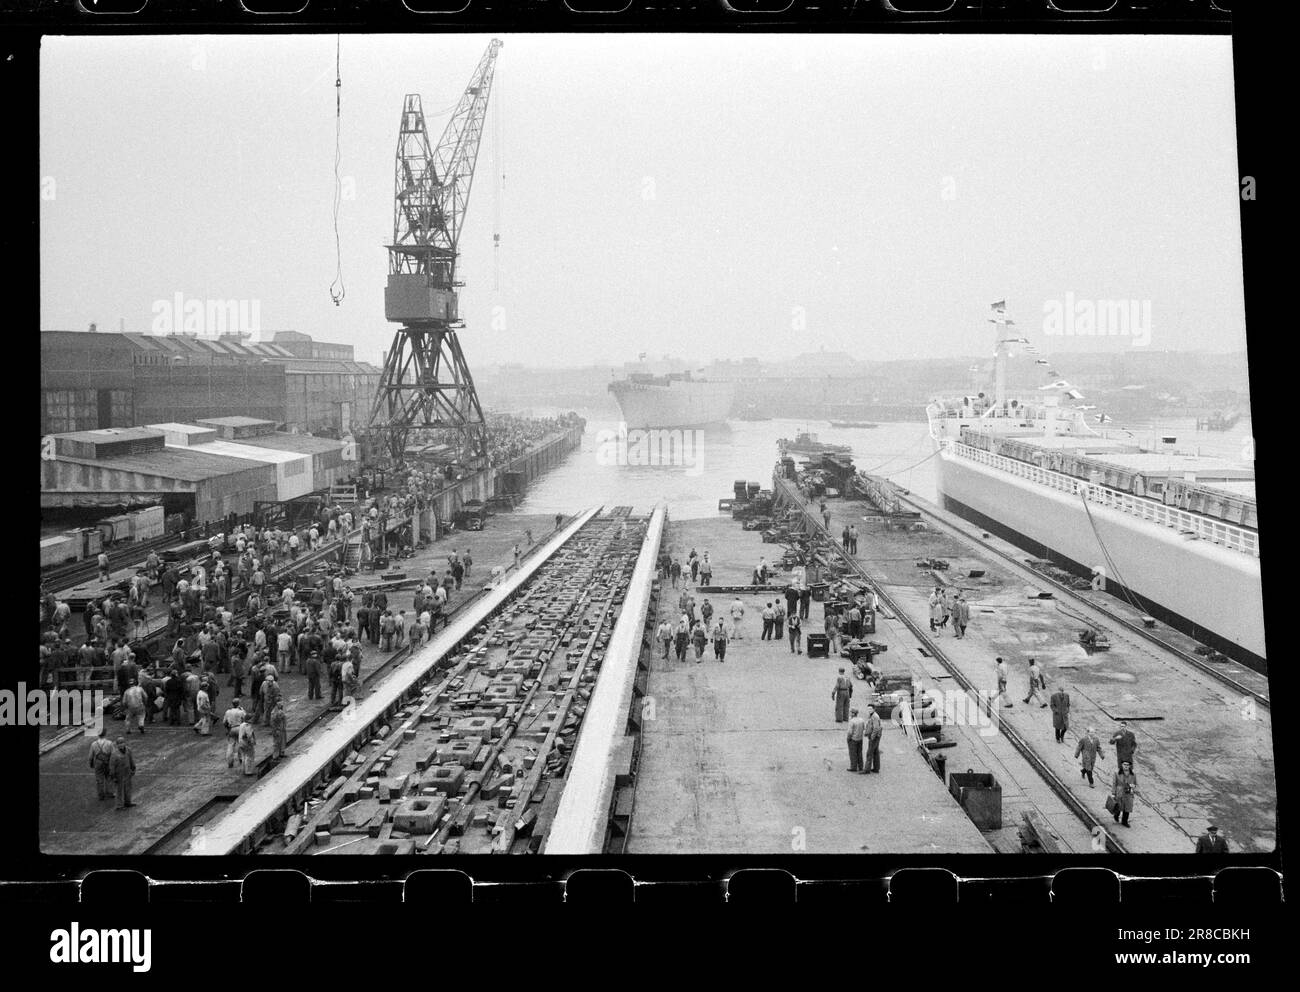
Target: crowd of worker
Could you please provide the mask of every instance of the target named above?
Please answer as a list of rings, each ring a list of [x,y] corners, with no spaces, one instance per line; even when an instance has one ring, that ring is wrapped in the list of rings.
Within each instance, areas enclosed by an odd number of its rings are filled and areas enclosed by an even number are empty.
[[[879,673],[873,665],[871,651],[860,652],[860,642],[873,627],[880,603],[875,591],[832,581],[824,586],[823,625],[825,640],[818,653],[848,656],[854,643],[853,675],[867,683],[869,702],[859,707],[851,706],[855,680],[840,666],[831,691],[835,723],[847,724],[848,771],[857,774],[879,773],[883,724],[874,692]],[[715,661],[725,663],[729,644],[744,638],[746,607],[739,595],[716,604],[701,587],[711,587],[714,568],[710,552],[691,549],[683,564],[681,556],[662,551],[658,560],[658,577],[663,589],[681,590],[676,600],[676,617],[663,616],[654,634],[663,661],[702,663],[711,644]],[[1026,665],[1027,692],[1022,702],[1050,710],[1055,744],[1071,747],[1083,782],[1094,788],[1097,761],[1106,761],[1106,749],[1094,726],[1068,743],[1071,699],[1063,685],[1048,694],[1048,682],[1042,666],[1031,656]],[[803,655],[803,632],[809,625],[812,589],[800,573],[757,611],[759,641],[788,641],[790,654]],[[1105,804],[1115,823],[1129,828],[1139,787],[1134,762],[1138,738],[1123,720],[1106,743],[1113,750],[1114,765]],[[951,626],[954,638],[964,639],[971,620],[970,605],[962,592],[936,585],[928,600],[929,629],[936,637]],[[995,662],[996,693],[991,693],[991,705],[1015,706],[1008,694],[1009,677],[1006,662],[1000,656]],[[1213,824],[1196,842],[1197,853],[1225,853],[1228,846]],[[768,589],[776,570],[761,556],[752,571],[751,586]],[[857,534],[846,527],[840,542],[844,554],[856,554]]]
[[[115,590],[87,604],[85,643],[72,647],[69,605],[50,595],[42,595],[41,682],[47,689],[57,685],[55,673],[72,668],[77,684],[90,685],[95,674],[112,671],[112,705],[105,717],[123,721],[120,735],[112,739],[106,726],[91,746],[89,758],[99,799],[116,798],[116,809],[134,807],[131,784],[136,762],[126,739],[153,726],[191,727],[198,736],[223,738],[227,765],[247,775],[257,774],[257,735],[269,735],[271,761],[281,758],[289,744],[285,688],[291,673],[306,682],[306,700],[340,710],[362,695],[367,653],[389,656],[407,646],[418,648],[446,623],[449,604],[471,576],[474,564],[471,548],[455,549],[407,594],[386,588],[353,590],[349,572],[333,566],[304,578],[270,576],[271,560],[284,536],[277,532],[238,528],[213,539],[211,554],[189,562],[184,578],[150,559],[129,582],[126,594]],[[147,606],[151,590],[163,584],[171,598],[168,627],[161,647],[151,650],[142,630],[134,629],[128,604]],[[332,529],[323,521],[309,529],[304,545],[315,548],[346,534],[356,521],[345,511]],[[358,513],[363,534],[377,507]],[[492,568],[492,582],[501,579],[504,566]],[[396,598],[410,594],[410,610]],[[515,565],[523,553],[516,542]]]
[[[547,418],[530,418],[494,413],[487,417],[488,430],[487,435],[488,461],[491,466],[497,467],[527,453],[529,449],[544,439],[576,426],[580,426],[585,422],[575,413],[571,412],[560,416]]]

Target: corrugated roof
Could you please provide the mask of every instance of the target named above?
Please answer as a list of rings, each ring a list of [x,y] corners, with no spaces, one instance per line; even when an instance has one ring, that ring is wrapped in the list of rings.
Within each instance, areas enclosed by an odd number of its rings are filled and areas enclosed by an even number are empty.
[[[285,374],[379,374],[380,370],[368,363],[336,359],[321,359],[317,360],[295,359],[285,364]]]
[[[86,443],[99,444],[111,441],[117,441],[140,440],[162,436],[163,431],[146,427],[127,427],[125,428],[110,428],[55,434],[55,438],[64,438]]]
[[[182,450],[205,452],[217,455],[225,455],[235,458],[271,464],[289,464],[310,456],[306,453],[294,450],[282,450],[272,447],[264,447],[244,442],[258,440],[252,438],[236,441],[218,440],[190,446]]]
[[[88,466],[105,472],[116,471],[134,472],[189,482],[197,482],[264,466],[263,461],[231,456],[219,453],[201,451],[191,447],[169,445],[161,449],[137,454],[98,460],[64,457],[60,456],[56,461]]]
[[[132,333],[124,333],[121,336],[141,350],[153,352],[160,350],[157,344],[153,343],[158,339],[143,335]]]
[[[261,418],[257,418],[240,415],[207,418],[203,418],[198,421],[198,425],[237,427],[260,425],[273,425],[274,422]]]
[[[345,445],[342,441],[299,434],[279,432],[240,440],[252,446],[263,447],[304,454],[312,454],[325,453],[342,449]]]

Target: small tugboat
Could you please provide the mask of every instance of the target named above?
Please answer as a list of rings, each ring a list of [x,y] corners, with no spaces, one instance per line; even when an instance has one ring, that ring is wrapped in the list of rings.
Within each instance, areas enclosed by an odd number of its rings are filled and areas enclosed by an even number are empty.
[[[819,441],[816,435],[806,431],[799,431],[794,440],[784,438],[778,439],[778,446],[783,454],[793,454],[814,456],[824,454],[844,454],[851,453],[852,449],[848,446]]]

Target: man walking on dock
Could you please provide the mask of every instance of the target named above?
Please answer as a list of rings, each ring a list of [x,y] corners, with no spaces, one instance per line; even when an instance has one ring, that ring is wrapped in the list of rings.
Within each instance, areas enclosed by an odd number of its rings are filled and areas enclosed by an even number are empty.
[[[788,633],[791,649],[791,653],[803,654],[801,642],[802,633],[801,626],[801,620],[796,612],[788,616]]]
[[[233,698],[230,707],[223,716],[223,723],[227,732],[227,745],[226,756],[228,768],[234,767],[238,741],[238,729],[246,720],[247,715],[240,705],[240,698]]]
[[[825,631],[828,642],[828,650],[833,652],[837,657],[840,653],[840,641],[839,618],[835,612],[828,609],[825,614]]]
[[[832,696],[835,706],[834,714],[836,723],[843,722],[849,719],[850,701],[853,691],[852,681],[845,673],[845,669],[840,666],[832,692]]]
[[[703,654],[708,642],[708,632],[702,622],[696,621],[692,629],[691,637],[692,644],[694,648],[697,664],[701,663]]]
[[[124,739],[120,736],[115,743],[115,750],[110,758],[109,775],[115,785],[116,801],[116,809],[120,810],[136,805],[132,800],[132,780],[136,770],[135,760]]]
[[[725,657],[728,638],[725,623],[720,617],[713,629],[713,647],[715,658],[720,662],[725,662]]]
[[[686,617],[682,615],[675,632],[675,652],[677,661],[684,662],[686,657],[686,653],[690,636],[690,630]]]
[[[1040,690],[1045,692],[1045,677],[1035,658],[1031,657],[1029,661],[1029,692],[1024,702],[1038,701],[1041,709],[1047,707],[1048,703],[1042,700]]]
[[[110,762],[115,749],[114,743],[107,737],[107,728],[102,728],[98,737],[91,743],[89,756],[91,768],[95,774],[97,794],[98,799],[110,798],[114,795],[113,784],[109,772]]]
[[[668,660],[674,636],[672,624],[666,617],[660,623],[657,630],[657,638],[663,645],[663,659]]]
[[[959,639],[963,638],[970,619],[970,610],[969,605],[959,590],[955,595],[952,607],[952,616],[955,636]]]
[[[1058,688],[1051,696],[1049,700],[1052,714],[1056,742],[1060,743],[1064,742],[1066,732],[1069,726],[1070,696],[1063,688]]]
[[[879,715],[874,708],[869,708],[866,724],[866,732],[867,748],[864,773],[880,773],[880,755],[879,748],[883,730],[883,726]]]
[[[254,726],[251,722],[242,722],[236,730],[237,751],[242,765],[242,773],[246,776],[255,774],[255,754],[256,734]]]
[[[999,656],[996,660],[997,691],[993,698],[990,702],[1000,702],[1009,708],[1013,708],[1013,703],[1007,695],[1008,677],[1007,667],[1003,658]]]
[[[929,618],[930,632],[937,633],[939,627],[942,623],[945,616],[945,606],[938,587],[937,586],[929,598]]]
[[[760,640],[770,640],[772,636],[775,614],[772,607],[772,603],[768,602],[762,612],[762,632],[760,636]]]
[[[1130,815],[1133,809],[1135,796],[1137,791],[1137,781],[1130,762],[1126,760],[1121,762],[1120,768],[1115,774],[1112,786],[1112,792],[1107,802],[1107,806],[1115,822],[1119,822],[1128,828]]]
[[[1096,760],[1100,758],[1104,760],[1104,754],[1094,728],[1089,727],[1086,734],[1080,739],[1076,748],[1075,757],[1080,759],[1081,776],[1088,781],[1090,788],[1094,786],[1093,772]]]
[[[125,712],[125,724],[124,733],[129,735],[134,724],[141,734],[144,735],[144,725],[148,700],[142,687],[137,683],[130,685],[122,697],[122,702]]]
[[[732,637],[737,640],[742,639],[742,629],[741,624],[745,611],[742,603],[738,596],[733,601],[730,608],[730,614],[732,618]]]
[[[863,746],[866,733],[866,721],[862,719],[857,708],[852,708],[847,733],[847,740],[849,755],[849,772],[859,773],[863,772]]]
[[[1120,727],[1112,736],[1108,742],[1115,746],[1117,763],[1132,762],[1137,744],[1135,735],[1128,727],[1127,721],[1120,721]]]

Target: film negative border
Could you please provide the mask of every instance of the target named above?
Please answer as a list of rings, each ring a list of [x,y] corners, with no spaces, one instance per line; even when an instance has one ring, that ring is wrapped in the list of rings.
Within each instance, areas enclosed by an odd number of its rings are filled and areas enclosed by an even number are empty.
[[[1283,903],[1282,874],[1262,867],[1224,868],[1213,874],[1195,874],[1176,877],[1127,875],[1102,867],[1070,867],[1053,874],[1016,877],[961,877],[942,868],[917,866],[874,878],[803,878],[777,868],[742,868],[715,880],[642,881],[623,868],[580,868],[548,880],[518,881],[478,881],[471,872],[450,868],[416,869],[404,877],[382,880],[320,880],[295,869],[254,869],[242,878],[205,881],[164,881],[130,869],[99,869],[79,879],[59,882],[9,882],[0,884],[0,904],[37,902],[67,905],[129,907],[183,903],[241,903],[288,906],[341,903],[436,905],[452,908],[474,904],[546,905],[611,903],[615,904],[772,905],[947,906],[989,904],[1027,906],[1148,906],[1174,900],[1186,908],[1249,908],[1256,911]]]
[[[734,867],[760,858],[661,859],[642,874],[635,858],[613,867],[558,867],[554,858],[524,859],[510,871],[452,867],[409,870],[387,878],[317,878],[296,869],[212,866],[230,877],[166,879],[167,869],[102,868],[81,872],[58,858],[24,864],[21,874],[62,874],[62,879],[0,882],[0,902],[140,906],[193,902],[291,905],[341,903],[472,905],[652,904],[667,905],[950,905],[954,904],[1081,905],[1137,905],[1176,900],[1195,906],[1277,906],[1285,899],[1278,853],[1255,862],[1202,874],[1188,858],[1126,859],[1124,865],[1150,865],[1150,872],[1121,873],[1109,867],[1081,865],[1030,873],[1033,863],[1003,864],[1008,874],[966,873],[926,864],[877,874],[877,857],[809,858],[796,876],[784,867]],[[1139,25],[1154,31],[1221,32],[1232,22],[1232,4],[1212,0],[1121,2],[1082,9],[1043,0],[957,0],[940,10],[917,10],[902,2],[787,3],[782,9],[741,9],[742,3],[625,4],[620,10],[577,11],[562,3],[491,4],[470,0],[458,11],[416,12],[400,2],[309,2],[297,13],[258,13],[214,2],[173,5],[150,0],[135,14],[90,11],[73,0],[13,4],[0,11],[0,23],[46,30],[80,31],[245,29],[264,26],[307,31],[315,29],[426,30],[438,27],[522,31],[552,28],[611,27],[648,30],[753,27],[868,30],[899,23],[921,30],[1124,30]],[[342,875],[380,873],[384,866],[344,859]],[[1243,172],[1250,171],[1247,148],[1241,145]],[[1248,242],[1255,238],[1243,217]]]
[[[768,26],[816,30],[914,24],[949,30],[1002,28],[1022,24],[1055,31],[1081,25],[1093,30],[1140,25],[1171,31],[1229,24],[1232,14],[1232,0],[824,0],[686,0],[663,3],[626,0],[239,0],[236,4],[205,0],[18,0],[0,8],[0,23],[7,19],[47,29],[108,30],[126,27],[160,29],[240,28],[282,26],[422,30],[439,27],[467,29],[486,25],[498,30],[579,29],[606,27],[653,30],[674,29],[711,30]]]

